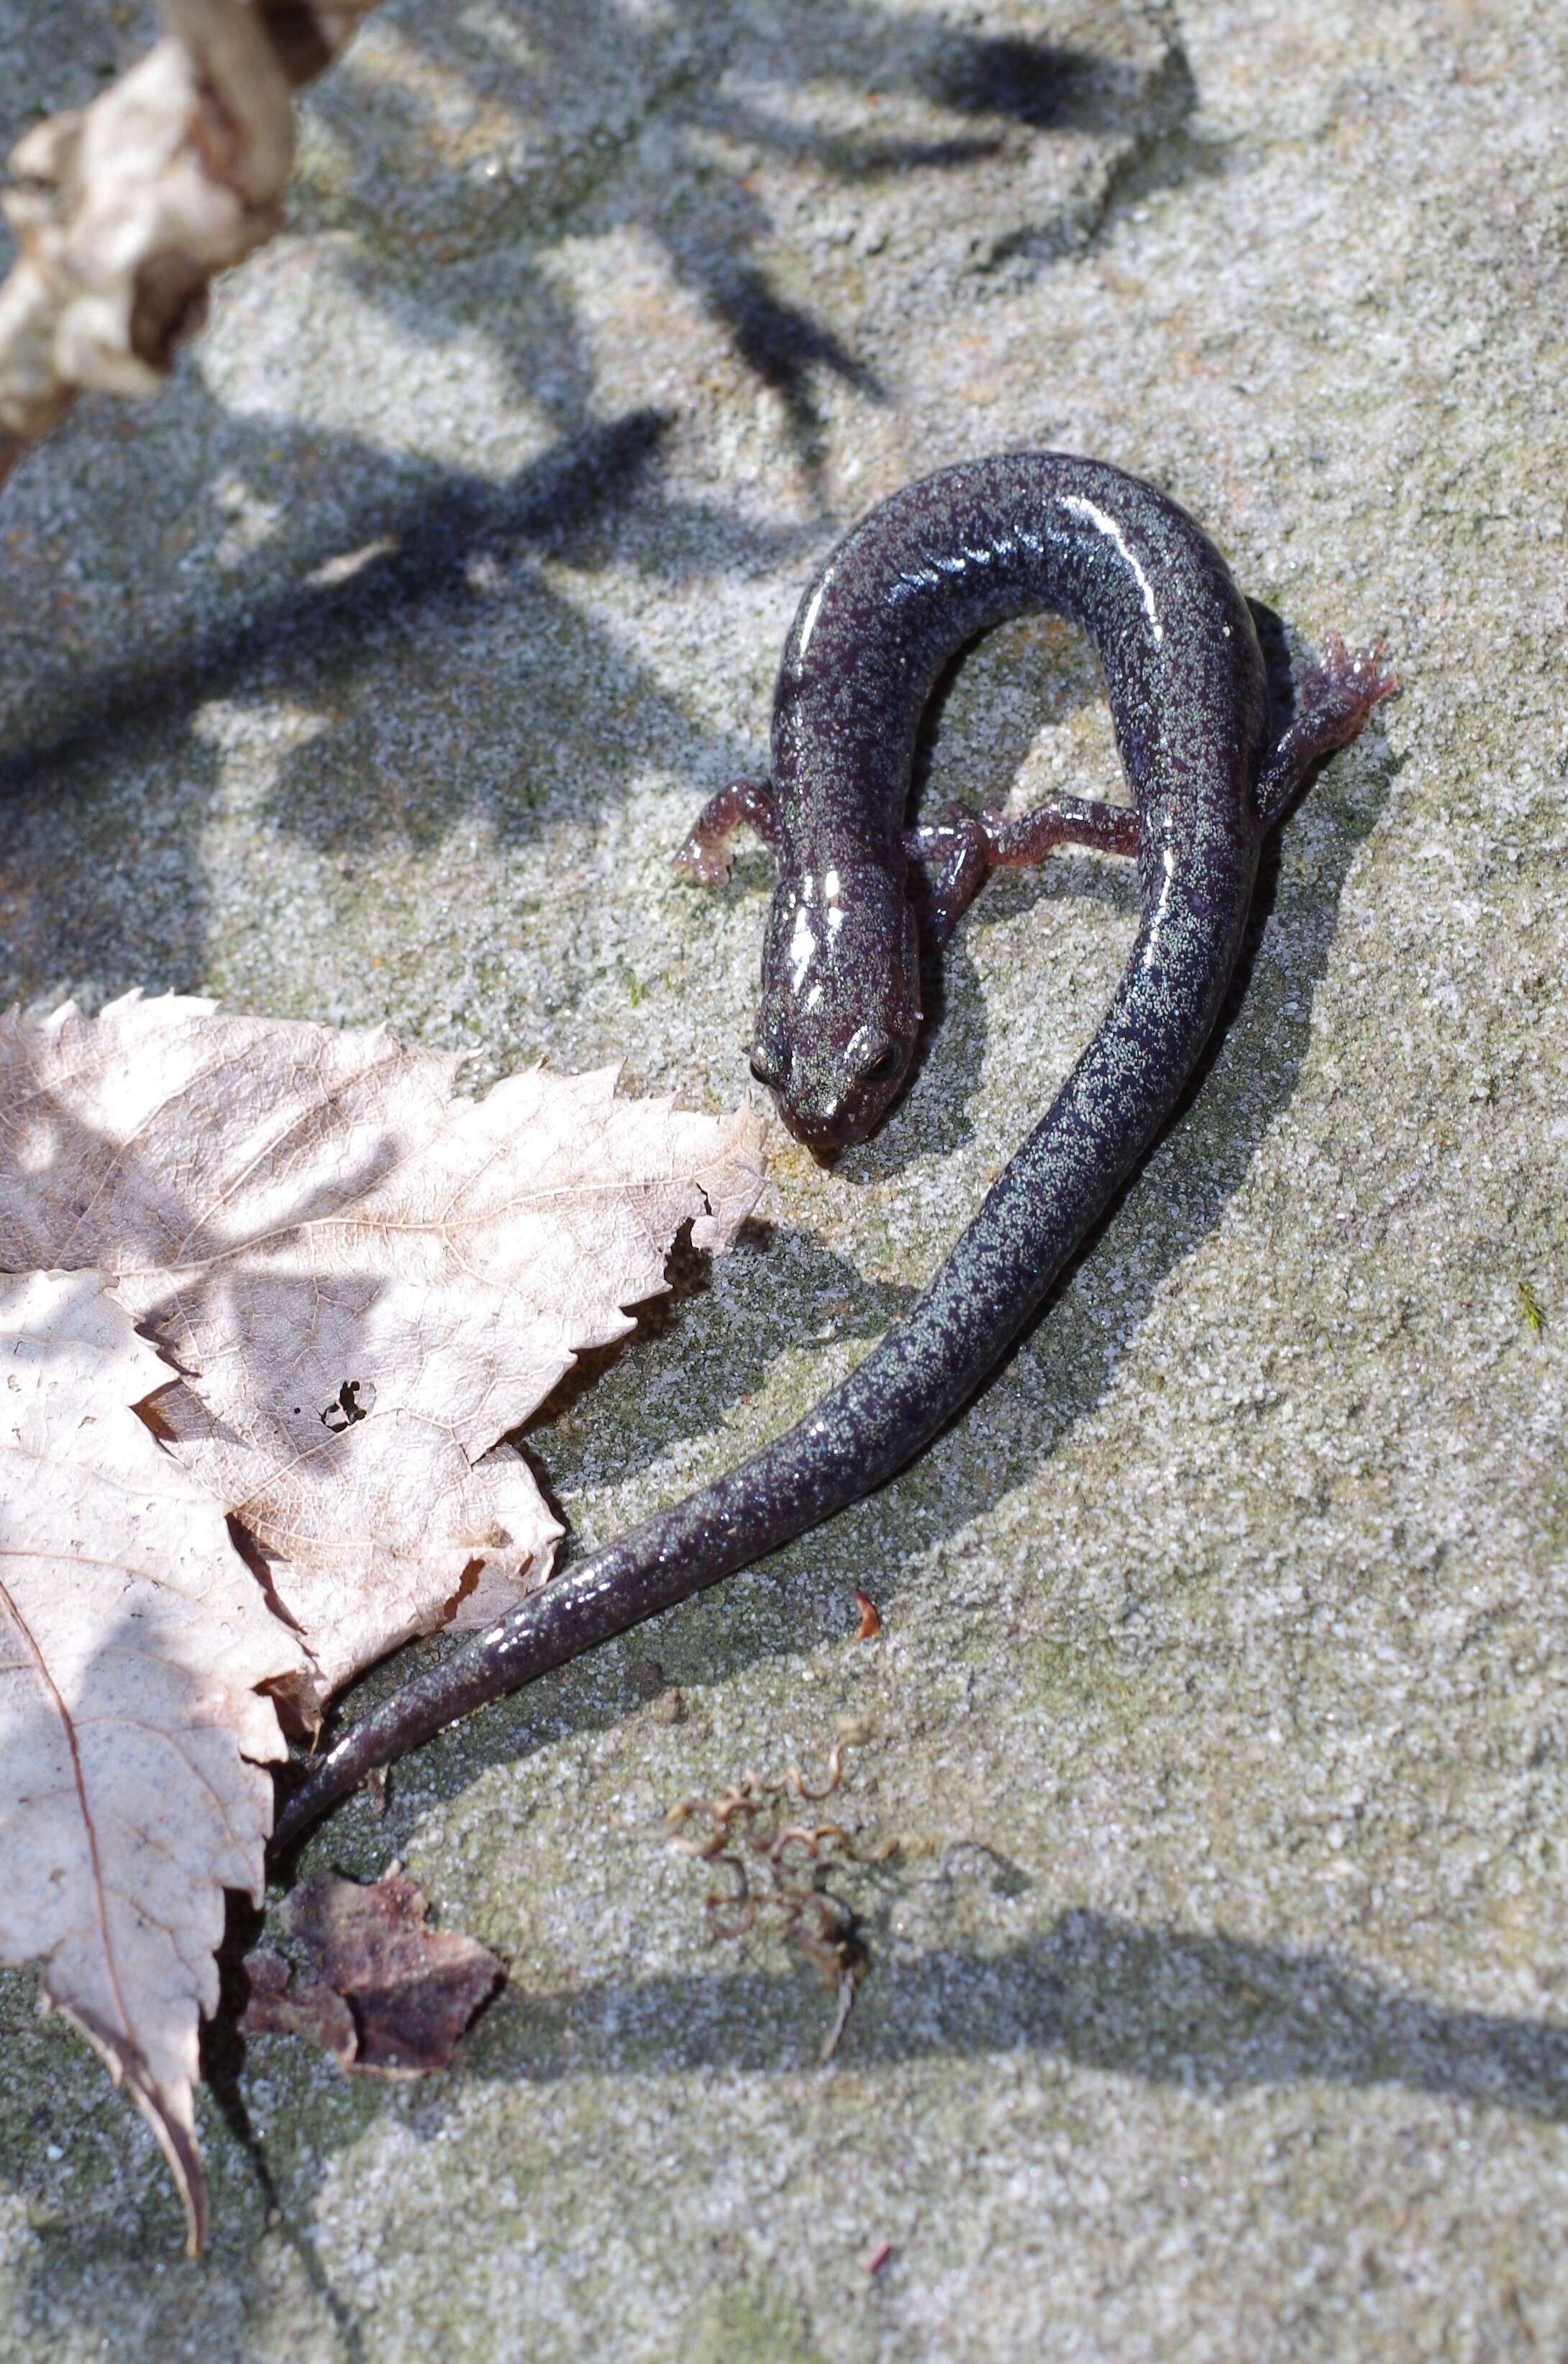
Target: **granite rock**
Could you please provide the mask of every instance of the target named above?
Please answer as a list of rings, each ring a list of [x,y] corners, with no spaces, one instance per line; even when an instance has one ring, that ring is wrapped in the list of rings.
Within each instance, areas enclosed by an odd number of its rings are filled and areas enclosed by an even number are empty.
[[[391,0],[307,104],[290,232],[233,276],[155,408],[85,404],[0,501],[0,999],[204,990],[260,1012],[397,1027],[470,1055],[476,1082],[545,1054],[717,1109],[739,1094],[768,876],[760,852],[707,897],[669,865],[696,800],[763,756],[772,675],[800,585],[847,522],[916,472],[1009,444],[1091,451],[1155,478],[1198,516],[1299,651],[1385,633],[1405,691],[1312,788],[1264,878],[1244,986],[1201,1087],[996,1384],[900,1483],[757,1571],[446,1736],[316,1835],[302,1868],[408,1867],[438,1920],[500,1955],[508,1983],[447,2075],[405,2090],[351,2085],[295,2041],[213,2029],[201,2115],[216,2231],[194,2266],[151,2140],[18,1973],[0,1979],[0,2356],[750,2364],[1537,2358],[1568,2345],[1568,1533],[1564,925],[1568,19],[1549,2],[1229,0]],[[764,1223],[528,1435],[577,1535],[602,1538],[775,1432],[897,1316],[1071,1062],[1117,976],[1135,920],[1131,878],[1086,854],[995,886],[957,935],[917,1082],[880,1138],[824,1173],[780,1137]],[[833,2002],[782,1927],[714,1937],[704,1868],[668,1850],[662,1810],[741,1775],[821,1765],[843,1716],[872,1720],[832,1810],[897,1856],[840,1875],[871,1960],[833,2064],[817,2063]],[[923,795],[1002,801],[1113,784],[1116,760],[1083,644],[1035,620],[998,631],[957,671],[929,738]],[[137,50],[148,19],[99,0],[51,16],[0,0],[6,136]],[[856,1587],[880,1604],[882,1636],[857,1643]]]

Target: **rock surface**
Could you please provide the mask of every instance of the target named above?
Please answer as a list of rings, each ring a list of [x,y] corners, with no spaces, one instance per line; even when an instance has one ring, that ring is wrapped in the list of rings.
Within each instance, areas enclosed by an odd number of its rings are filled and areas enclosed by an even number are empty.
[[[213,2032],[201,2114],[217,2231],[193,2267],[152,2142],[74,2038],[32,2021],[30,1979],[0,1980],[0,2356],[860,2364],[862,2359],[1537,2358],[1568,2343],[1568,1720],[1564,923],[1568,21],[1553,0],[1388,0],[1377,8],[1187,1],[580,0],[574,7],[392,0],[308,104],[291,233],[230,280],[166,399],[142,415],[86,404],[0,502],[0,998],[199,989],[265,1013],[395,1024],[495,1071],[625,1054],[631,1084],[728,1104],[740,1086],[767,872],[749,853],[727,894],[697,895],[668,865],[696,798],[763,756],[771,675],[801,581],[848,520],[916,472],[1006,444],[1055,444],[1118,459],[1180,496],[1302,646],[1385,632],[1405,688],[1290,821],[1261,902],[1250,981],[1203,1087],[1004,1376],[905,1480],[764,1568],[447,1736],[316,1837],[304,1862],[370,1877],[400,1856],[434,1911],[502,1956],[510,1982],[445,2076],[415,2089],[352,2086],[295,2041]],[[951,946],[929,1056],[895,1121],[831,1175],[781,1147],[766,1226],[528,1438],[577,1533],[602,1537],[772,1433],[863,1349],[929,1270],[1094,1024],[1132,933],[1131,879],[1087,855],[994,887]],[[710,1939],[706,1868],[668,1851],[662,1809],[741,1775],[820,1766],[843,1715],[874,1721],[832,1810],[898,1857],[841,1876],[872,1962],[831,2067],[817,2062],[834,2002],[780,1928]],[[1004,799],[1115,779],[1091,665],[1058,626],[1000,631],[960,670],[933,735],[927,796]],[[6,138],[146,40],[138,9],[0,5]],[[855,1642],[857,1585],[881,1605],[882,1637]]]

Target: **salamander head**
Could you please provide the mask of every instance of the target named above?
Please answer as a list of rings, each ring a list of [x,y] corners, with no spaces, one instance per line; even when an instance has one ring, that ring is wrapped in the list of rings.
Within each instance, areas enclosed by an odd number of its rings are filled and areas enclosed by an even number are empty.
[[[784,877],[774,896],[764,946],[762,997],[751,1059],[752,1073],[772,1088],[788,1130],[816,1153],[828,1155],[873,1132],[907,1076],[920,1022],[917,928],[902,883],[881,867],[867,865]]]

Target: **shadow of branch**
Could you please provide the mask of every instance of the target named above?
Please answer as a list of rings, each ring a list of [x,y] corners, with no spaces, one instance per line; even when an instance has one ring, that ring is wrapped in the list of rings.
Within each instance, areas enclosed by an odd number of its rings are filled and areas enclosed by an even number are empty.
[[[1027,2050],[1100,2071],[1219,2097],[1248,2089],[1319,2080],[1360,2091],[1389,2086],[1560,2123],[1568,2121],[1568,2026],[1439,2005],[1405,1993],[1329,1956],[1077,1910],[1062,1913],[1044,1933],[995,1951],[937,1950],[874,1963],[851,2021],[841,2057],[855,2068],[939,2057],[963,2058]],[[817,1990],[804,1976],[746,1971],[697,1978],[669,1976],[541,1997],[511,1989],[496,2015],[496,2058],[468,2072],[547,2083],[568,2076],[796,2069],[815,2062],[815,2035],[804,2027]]]
[[[651,463],[669,427],[665,414],[644,409],[569,436],[503,484],[441,470],[414,495],[357,522],[370,553],[349,572],[318,579],[343,552],[344,535],[337,530],[314,580],[293,583],[192,640],[165,663],[115,668],[74,685],[70,724],[55,735],[0,754],[0,793],[18,795],[43,784],[72,757],[140,726],[188,722],[207,701],[261,685],[282,663],[303,664],[317,674],[352,658],[403,619],[474,605],[471,568],[484,558],[507,566],[525,550],[549,551],[625,501]]]

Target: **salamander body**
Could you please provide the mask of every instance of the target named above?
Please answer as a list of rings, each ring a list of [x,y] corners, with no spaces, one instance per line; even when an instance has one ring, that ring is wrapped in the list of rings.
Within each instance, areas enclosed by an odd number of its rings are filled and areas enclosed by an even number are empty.
[[[774,699],[771,780],[737,782],[709,801],[681,853],[685,868],[706,882],[726,875],[729,832],[746,820],[773,846],[780,875],[766,930],[752,1062],[792,1132],[823,1155],[867,1136],[906,1080],[919,1027],[919,932],[941,939],[994,868],[1038,861],[1066,842],[1137,857],[1141,919],[1121,984],[1078,1062],[906,1317],[794,1428],[710,1484],[571,1567],[361,1721],[321,1757],[280,1819],[282,1842],[365,1775],[467,1712],[753,1562],[880,1486],[916,1455],[984,1381],[1167,1120],[1214,1026],[1239,953],[1262,842],[1317,760],[1352,738],[1392,684],[1373,653],[1351,659],[1336,640],[1297,686],[1296,717],[1276,736],[1253,617],[1218,553],[1186,512],[1151,485],[1099,462],[1028,452],[957,465],[898,493],[849,533],[806,591],[787,640]],[[958,649],[1003,619],[1035,610],[1058,611],[1084,627],[1100,660],[1131,807],[1063,797],[1018,820],[959,808],[922,830],[906,825],[916,735],[936,679]]]

